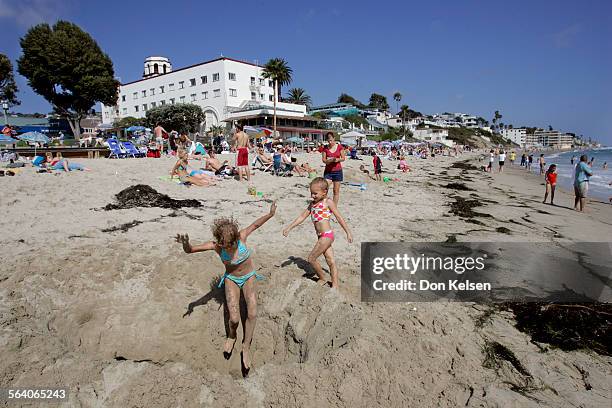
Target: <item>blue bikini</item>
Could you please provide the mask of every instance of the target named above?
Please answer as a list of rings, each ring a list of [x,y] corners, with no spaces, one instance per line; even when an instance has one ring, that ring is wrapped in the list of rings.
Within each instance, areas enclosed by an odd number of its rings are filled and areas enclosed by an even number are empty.
[[[220,253],[220,257],[223,262],[230,262],[231,265],[238,265],[249,259],[251,252],[239,239],[238,244],[238,256],[236,260],[232,260],[232,256],[231,256],[222,248]],[[256,280],[260,280],[264,277],[256,273],[256,270],[254,270],[242,276],[237,276],[230,274],[226,272],[219,283],[217,288],[220,288],[224,286],[225,279],[228,279],[232,281],[237,284],[239,288],[242,288],[247,281],[253,276],[255,276]]]

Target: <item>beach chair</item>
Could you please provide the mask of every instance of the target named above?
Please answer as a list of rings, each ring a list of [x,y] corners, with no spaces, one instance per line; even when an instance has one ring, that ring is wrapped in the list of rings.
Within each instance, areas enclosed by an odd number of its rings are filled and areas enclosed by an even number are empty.
[[[123,152],[120,145],[119,141],[115,139],[108,139],[107,142],[111,153],[108,158],[123,158],[127,157],[126,153]]]
[[[253,160],[252,164],[252,168],[254,169],[258,169],[264,172],[270,171],[272,168],[273,170],[274,162],[266,164],[257,156]]]
[[[135,158],[138,157],[144,157],[142,153],[135,147],[131,141],[123,141],[125,142],[121,142],[121,144],[125,150],[126,152],[126,156],[131,156]]]
[[[291,169],[289,169],[285,166],[284,166],[282,162],[282,158],[280,154],[275,154],[273,157],[273,162],[274,174],[278,176],[286,177],[287,176],[291,173]]]

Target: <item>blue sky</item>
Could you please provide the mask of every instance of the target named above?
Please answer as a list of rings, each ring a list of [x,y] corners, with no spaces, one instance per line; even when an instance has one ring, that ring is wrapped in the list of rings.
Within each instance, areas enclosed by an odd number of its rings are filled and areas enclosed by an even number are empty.
[[[3,26],[0,49],[14,61],[20,54],[19,40],[31,25],[44,21],[52,23],[59,18],[74,22],[92,35],[114,62],[116,74],[124,83],[140,78],[144,57],[152,54],[168,56],[176,69],[222,55],[245,60],[264,62],[273,57],[284,57],[295,72],[292,86],[305,88],[315,104],[334,102],[342,91],[366,102],[372,92],[386,94],[393,108],[392,95],[396,90],[404,94],[402,102],[421,112],[432,113],[447,111],[472,113],[490,119],[497,108],[503,115],[502,122],[516,125],[549,126],[593,137],[612,145],[612,1],[460,1],[398,2],[321,1],[232,1],[220,2],[151,0],[147,1],[0,0],[0,22]],[[18,76],[22,112],[50,111],[45,100],[32,92],[22,77]]]

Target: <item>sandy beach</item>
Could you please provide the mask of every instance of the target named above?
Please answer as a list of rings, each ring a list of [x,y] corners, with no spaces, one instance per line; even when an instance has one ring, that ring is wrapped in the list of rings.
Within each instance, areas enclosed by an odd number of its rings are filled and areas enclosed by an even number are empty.
[[[471,407],[610,407],[612,399],[612,358],[589,351],[564,351],[532,342],[528,335],[516,329],[511,312],[489,313],[489,307],[470,303],[363,303],[360,298],[360,243],[379,241],[426,241],[609,242],[612,235],[612,205],[591,200],[584,215],[573,211],[573,195],[557,190],[554,206],[542,204],[544,179],[510,166],[501,174],[466,169],[465,160],[479,167],[476,153],[458,157],[408,158],[413,171],[405,174],[394,169],[398,162],[382,162],[393,181],[377,184],[358,170],[362,162],[372,169],[371,159],[345,162],[345,180],[367,184],[367,190],[343,185],[339,207],[353,231],[354,242],[350,245],[337,223],[334,249],[340,272],[340,291],[331,291],[304,277],[315,235],[308,221],[285,238],[280,231],[308,204],[308,177],[276,177],[256,170],[252,181],[264,198],[247,195],[247,184],[228,179],[211,188],[188,187],[159,179],[174,165],[174,159],[77,160],[93,171],[64,174],[36,174],[33,168],[24,168],[17,176],[1,178],[0,297],[0,385],[68,386],[67,407],[233,407],[245,404],[256,407],[466,406]],[[252,350],[253,368],[248,379],[241,377],[239,352],[226,361],[221,352],[225,336],[223,293],[214,287],[224,268],[215,253],[185,254],[172,237],[187,232],[195,243],[211,239],[211,220],[221,216],[234,216],[242,228],[267,212],[272,200],[278,200],[277,215],[249,238],[256,268],[266,278],[258,283],[258,318]],[[202,207],[177,209],[144,208],[104,211],[119,191],[141,183],[173,198],[201,200]],[[521,369],[506,360],[486,365],[486,345],[496,342],[510,349],[522,364]],[[473,210],[491,217],[451,211],[467,199],[483,204]],[[307,161],[322,174],[319,154],[300,154],[297,161]],[[239,328],[237,351],[243,333]]]

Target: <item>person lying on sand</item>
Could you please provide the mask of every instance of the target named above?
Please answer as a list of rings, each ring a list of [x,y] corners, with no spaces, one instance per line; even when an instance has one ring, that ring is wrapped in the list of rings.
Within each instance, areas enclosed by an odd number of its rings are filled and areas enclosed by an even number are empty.
[[[215,178],[205,174],[203,170],[195,170],[189,171],[188,168],[187,152],[181,149],[178,153],[179,158],[171,171],[171,178],[177,177],[182,181],[180,182],[189,183],[198,186],[214,186],[216,180]]]
[[[92,169],[87,168],[82,165],[78,163],[70,162],[66,159],[58,157],[54,158],[52,152],[47,152],[46,157],[44,163],[48,169],[55,170],[62,170],[68,172],[75,170],[85,171],[89,171]]]
[[[247,246],[247,240],[251,233],[263,225],[274,216],[277,207],[274,201],[270,208],[269,213],[259,218],[246,228],[239,230],[236,220],[226,218],[214,219],[212,230],[214,241],[210,241],[196,245],[191,245],[188,235],[177,234],[176,241],[182,244],[184,252],[188,254],[212,250],[217,253],[225,267],[225,272],[218,286],[220,288],[224,287],[226,303],[229,314],[229,326],[228,335],[223,348],[223,354],[226,360],[231,357],[237,337],[237,329],[241,319],[240,312],[241,290],[247,305],[247,315],[244,325],[244,336],[242,345],[241,360],[242,373],[243,377],[247,376],[251,367],[250,350],[256,321],[257,309],[257,302],[256,281],[264,278],[257,274],[251,255],[251,251]]]
[[[314,226],[318,239],[308,257],[308,261],[318,277],[318,281],[322,286],[328,283],[325,277],[323,269],[317,260],[323,254],[330,270],[332,288],[338,288],[339,283],[338,274],[338,270],[335,263],[332,245],[334,241],[334,234],[330,224],[330,220],[332,213],[346,233],[348,242],[352,243],[353,238],[348,226],[339,211],[333,200],[327,197],[329,187],[327,181],[321,177],[316,177],[310,184],[310,190],[313,201],[308,206],[290,225],[283,230],[283,234],[286,238],[290,231],[304,221],[310,216]]]
[[[205,168],[207,170],[212,171],[217,175],[227,175],[231,176],[236,173],[234,169],[229,165],[226,159],[222,164],[216,157],[215,153],[211,150],[209,153],[209,158],[205,159],[206,163]]]

